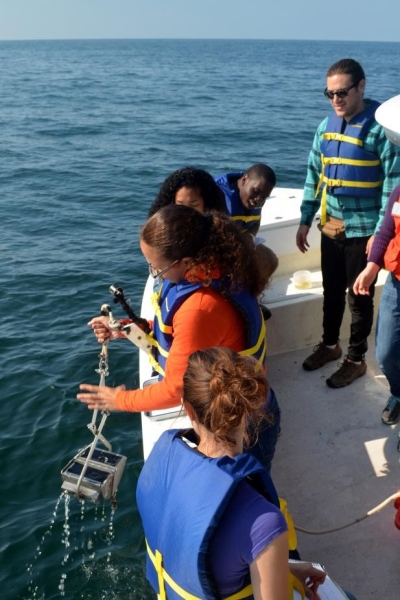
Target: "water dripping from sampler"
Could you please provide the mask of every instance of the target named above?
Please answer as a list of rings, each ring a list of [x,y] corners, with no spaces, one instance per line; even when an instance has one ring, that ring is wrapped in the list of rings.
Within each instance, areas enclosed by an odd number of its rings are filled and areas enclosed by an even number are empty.
[[[109,524],[108,531],[108,544],[110,548],[114,539],[114,522],[115,508],[113,507],[112,506],[111,511]],[[111,550],[109,550],[107,554],[107,563],[110,563],[111,559]]]
[[[32,562],[27,565],[29,597],[24,600],[45,600],[46,596],[42,583],[38,581],[40,562],[47,559],[46,554],[45,542],[49,540],[54,531],[56,525],[61,525],[61,545],[64,549],[60,565],[60,576],[58,584],[58,595],[65,598],[66,594],[67,571],[71,571],[72,563],[79,563],[83,566],[93,563],[96,557],[96,545],[101,542],[108,545],[107,558],[107,563],[110,563],[112,554],[111,547],[114,540],[114,521],[115,509],[112,505],[108,516],[105,503],[101,506],[95,505],[94,511],[91,510],[93,505],[79,499],[79,513],[72,513],[72,496],[64,490],[60,495],[56,502],[49,526],[42,536],[37,548]],[[78,536],[85,536],[88,524],[86,520],[90,509],[92,518],[95,524],[99,525],[99,521],[104,524],[108,524],[105,539],[101,539],[97,534],[97,530],[88,531],[86,540],[75,541]],[[64,501],[63,519],[60,518],[60,507]],[[83,571],[89,578],[91,570]]]
[[[109,414],[108,410],[102,410],[99,425],[97,421],[99,410],[93,410],[91,422],[87,426],[93,436],[92,442],[80,450],[61,471],[62,492],[57,501],[50,526],[43,536],[36,551],[32,564],[28,565],[29,583],[30,600],[38,600],[39,584],[34,579],[34,568],[42,554],[45,540],[52,533],[60,503],[64,498],[64,519],[61,535],[61,543],[64,548],[58,585],[59,595],[66,596],[67,573],[72,570],[72,564],[76,557],[74,553],[81,550],[80,565],[86,567],[88,562],[94,563],[96,556],[96,543],[106,543],[108,547],[107,556],[107,563],[111,562],[111,546],[114,539],[114,527],[113,523],[116,506],[117,489],[128,457],[112,452],[112,447],[102,432]],[[105,500],[111,502],[111,513],[105,537],[97,535],[96,529],[88,533],[88,539],[81,542],[75,542],[78,535],[85,536],[85,509],[88,504],[95,504],[94,521],[107,524]],[[104,341],[99,356],[99,365],[97,371],[100,376],[99,386],[105,386],[105,379],[109,375],[108,364],[108,342]],[[108,316],[110,321],[119,326],[119,321],[114,319],[109,304],[102,304],[101,313]],[[71,497],[76,498],[80,504],[80,513],[71,513]],[[96,446],[100,441],[107,449],[101,449]],[[122,290],[117,288],[112,293],[121,295]],[[102,503],[101,513],[96,507]],[[40,600],[45,598],[44,593]]]
[[[42,554],[42,549],[45,542],[47,538],[51,536],[57,515],[58,509],[60,504],[62,500],[65,496],[65,492],[62,492],[57,500],[50,523],[50,525],[43,535],[36,550],[32,563],[28,564],[27,569],[29,580],[28,586],[28,590],[32,595],[32,599],[36,599],[39,598],[38,593],[39,590],[37,585],[34,584],[34,569],[37,563],[39,558]]]
[[[63,528],[63,535],[61,539],[61,543],[65,545],[65,553],[62,561],[60,566],[65,566],[69,560],[70,554],[69,547],[70,549],[70,531],[69,518],[70,512],[69,508],[70,500],[70,496],[65,494],[65,514]],[[60,591],[61,596],[65,596],[65,584],[67,576],[65,573],[62,573],[58,587]]]

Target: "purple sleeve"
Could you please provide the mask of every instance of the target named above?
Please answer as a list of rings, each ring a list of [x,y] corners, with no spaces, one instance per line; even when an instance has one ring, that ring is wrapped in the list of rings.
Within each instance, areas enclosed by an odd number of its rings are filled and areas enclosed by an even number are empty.
[[[384,256],[389,243],[395,235],[395,227],[394,220],[392,216],[392,211],[394,203],[400,198],[400,184],[392,192],[390,196],[383,221],[379,230],[374,239],[368,262],[373,262],[383,268],[384,262]]]
[[[243,541],[242,554],[242,559],[250,565],[258,555],[273,541],[282,533],[286,531],[287,527],[285,519],[280,510],[260,496],[252,502],[251,508],[244,513],[241,523],[243,530],[242,543]]]
[[[218,529],[210,545],[211,566],[217,565],[217,569],[212,568],[219,592],[223,596],[232,594],[248,582],[250,565],[254,560],[274,539],[287,530],[285,518],[279,509],[270,503],[247,483],[243,483],[236,490],[219,524]]]

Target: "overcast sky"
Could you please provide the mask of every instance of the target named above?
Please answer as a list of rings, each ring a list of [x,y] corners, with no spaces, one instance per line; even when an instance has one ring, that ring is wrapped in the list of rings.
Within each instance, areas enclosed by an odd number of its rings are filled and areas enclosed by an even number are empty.
[[[400,41],[400,0],[381,0],[377,3],[364,0],[350,0],[339,2],[323,2],[317,0],[199,0],[0,0],[0,40],[42,39],[141,38],[233,38],[256,39],[313,39],[379,41]]]

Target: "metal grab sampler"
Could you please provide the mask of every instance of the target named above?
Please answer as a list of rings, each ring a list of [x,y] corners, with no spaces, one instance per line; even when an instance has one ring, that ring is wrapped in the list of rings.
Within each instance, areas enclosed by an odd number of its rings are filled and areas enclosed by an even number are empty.
[[[121,479],[127,458],[122,455],[112,452],[111,444],[106,439],[101,432],[110,413],[106,411],[101,411],[101,420],[98,428],[96,424],[99,410],[95,409],[92,416],[92,420],[87,426],[94,436],[93,442],[81,449],[67,465],[61,470],[62,484],[61,488],[69,494],[74,495],[80,499],[84,499],[95,503],[110,499],[114,505],[118,486]],[[99,367],[96,371],[100,374],[100,381],[99,386],[105,386],[105,379],[108,374],[108,346],[106,340],[102,345],[99,357]],[[101,310],[102,314],[110,317],[110,321],[114,320],[109,305],[102,305]],[[100,440],[108,450],[97,449],[97,444]]]

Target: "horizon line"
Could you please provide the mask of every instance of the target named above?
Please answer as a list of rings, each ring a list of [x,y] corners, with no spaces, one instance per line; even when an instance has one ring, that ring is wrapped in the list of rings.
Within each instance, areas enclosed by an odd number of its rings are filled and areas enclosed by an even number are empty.
[[[12,42],[55,41],[277,41],[300,42],[331,42],[372,43],[400,43],[398,40],[382,40],[378,39],[358,40],[343,38],[345,39],[293,38],[281,38],[277,37],[263,38],[218,37],[206,37],[202,38],[194,37],[108,37],[80,37],[50,38],[52,37],[34,38],[10,38],[4,39],[0,38],[0,42]]]

